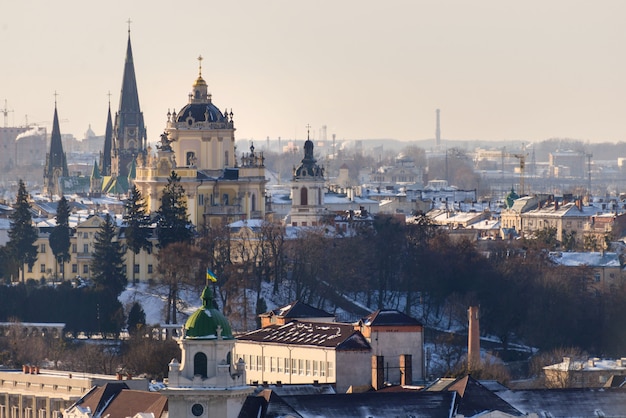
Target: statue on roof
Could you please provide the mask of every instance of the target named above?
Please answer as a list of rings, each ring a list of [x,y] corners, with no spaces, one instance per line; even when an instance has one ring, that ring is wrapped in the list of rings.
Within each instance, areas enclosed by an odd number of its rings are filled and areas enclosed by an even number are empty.
[[[157,149],[158,149],[162,151],[172,151],[171,144],[172,140],[170,140],[167,133],[163,132],[160,137],[160,144],[157,144]]]

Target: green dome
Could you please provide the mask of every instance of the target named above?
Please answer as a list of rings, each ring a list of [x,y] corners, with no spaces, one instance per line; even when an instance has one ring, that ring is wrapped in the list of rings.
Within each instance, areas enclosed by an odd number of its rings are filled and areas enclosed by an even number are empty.
[[[184,338],[189,339],[217,339],[218,327],[221,327],[221,335],[223,339],[233,339],[231,328],[227,319],[218,309],[214,308],[213,297],[211,290],[207,285],[202,293],[201,298],[203,306],[191,315],[185,323],[185,334]]]

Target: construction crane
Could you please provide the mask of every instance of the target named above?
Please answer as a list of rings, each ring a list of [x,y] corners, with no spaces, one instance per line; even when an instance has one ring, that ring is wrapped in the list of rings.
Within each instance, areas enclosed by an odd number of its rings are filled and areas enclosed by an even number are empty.
[[[9,110],[7,105],[7,101],[5,98],[5,105],[3,109],[0,109],[0,112],[2,112],[4,116],[4,126],[5,128],[8,127],[8,113],[10,113],[14,112],[13,110]]]

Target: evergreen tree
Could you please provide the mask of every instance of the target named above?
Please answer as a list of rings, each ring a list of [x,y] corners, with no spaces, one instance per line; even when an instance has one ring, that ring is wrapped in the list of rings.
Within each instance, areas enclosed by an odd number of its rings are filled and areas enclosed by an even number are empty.
[[[147,211],[146,204],[140,191],[133,184],[129,197],[124,203],[125,213],[123,219],[125,226],[125,231],[126,243],[128,247],[132,252],[133,256],[132,265],[132,272],[133,284],[135,281],[135,271],[134,267],[135,261],[135,257],[142,249],[148,252],[152,250],[152,245],[149,239],[152,232],[150,228],[151,221]]]
[[[55,277],[57,277],[57,267],[58,263],[64,264],[70,260],[70,242],[71,230],[69,223],[70,208],[67,199],[63,196],[58,202],[56,214],[56,225],[52,230],[50,234],[49,241],[50,247],[55,257]],[[65,279],[64,275],[65,269],[62,267],[62,277]]]
[[[105,289],[117,296],[122,292],[127,283],[127,278],[125,273],[124,258],[124,252],[120,243],[116,238],[116,229],[111,216],[107,214],[99,230],[95,236],[94,251],[91,263],[92,276],[96,284],[96,288]]]
[[[188,217],[185,195],[184,189],[180,183],[180,178],[173,170],[163,191],[161,199],[161,205],[157,213],[157,226],[158,244],[159,248],[166,248],[170,243],[181,242],[190,242],[194,235],[191,222]]]
[[[31,213],[31,206],[24,182],[20,178],[14,211],[10,216],[11,223],[9,233],[9,241],[7,245],[12,256],[17,262],[21,271],[22,281],[24,283],[24,266],[27,265],[32,268],[37,259],[37,246],[34,245],[38,235],[37,228],[33,225]]]
[[[146,323],[146,316],[144,311],[142,307],[138,302],[134,302],[129,312],[128,317],[127,323],[128,327],[128,331],[131,336],[134,336],[141,328],[145,327]]]

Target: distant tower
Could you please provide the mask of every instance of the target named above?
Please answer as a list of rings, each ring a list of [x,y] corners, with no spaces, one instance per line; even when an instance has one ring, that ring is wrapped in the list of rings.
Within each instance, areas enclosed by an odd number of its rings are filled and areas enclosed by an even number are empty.
[[[436,139],[436,149],[439,150],[440,148],[441,135],[440,128],[440,109],[436,109],[436,133],[435,131]]]
[[[292,202],[292,206],[290,214],[292,226],[316,226],[320,224],[323,219],[324,211],[324,186],[325,182],[324,175],[324,169],[318,165],[313,153],[314,145],[307,132],[307,139],[304,145],[304,157],[298,167],[294,169],[291,187]]]
[[[107,119],[105,131],[105,136],[103,152],[100,163],[101,169],[101,175],[106,176],[111,176],[111,165],[112,143],[112,135],[113,129],[110,102],[110,97],[109,102]]]
[[[90,195],[94,197],[100,197],[102,188],[102,177],[98,166],[98,162],[94,161],[92,172],[90,179]]]
[[[53,195],[62,196],[63,194],[60,182],[60,178],[69,176],[67,164],[66,155],[63,150],[58,116],[56,98],[53,123],[50,146],[50,151],[46,156],[46,162],[44,170],[44,193],[48,195]]]
[[[126,56],[123,77],[119,108],[115,115],[115,121],[113,126],[111,160],[111,176],[116,180],[108,185],[107,192],[124,193],[130,188],[127,179],[134,160],[140,154],[145,154],[147,146],[147,135],[142,112],[140,108],[132,51],[129,26]]]

